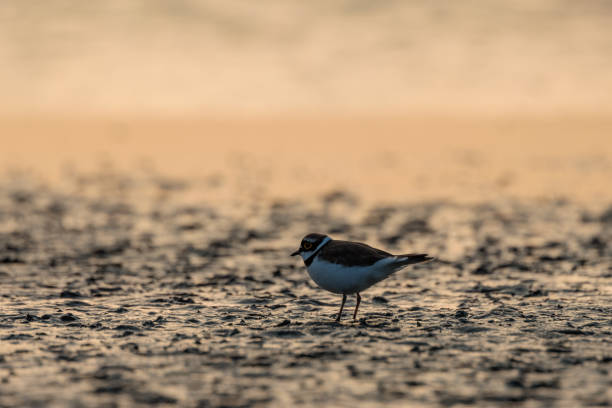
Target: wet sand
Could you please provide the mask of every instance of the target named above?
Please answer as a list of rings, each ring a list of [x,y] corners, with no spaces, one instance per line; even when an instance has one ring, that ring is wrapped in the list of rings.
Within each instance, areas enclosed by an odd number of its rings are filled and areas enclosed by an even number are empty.
[[[61,188],[19,173],[4,177],[0,189],[0,406],[151,406],[247,407],[268,406],[491,406],[566,407],[611,405],[612,319],[612,201],[595,210],[570,200],[505,198],[478,203],[459,203],[452,200],[410,201],[374,205],[351,191],[331,190],[300,199],[273,200],[253,197],[222,205],[204,200],[186,202],[191,191],[213,197],[219,183],[199,184],[187,180],[137,177],[109,170],[77,174]],[[314,287],[299,260],[288,256],[306,232],[325,231],[338,238],[362,240],[395,252],[428,252],[438,260],[407,269],[364,292],[358,322],[349,320],[355,298],[349,298],[342,323],[333,322],[341,298]]]
[[[188,192],[191,197],[201,189],[198,199],[221,206],[228,201],[262,199],[302,199],[336,189],[349,190],[370,203],[384,203],[444,200],[474,203],[507,197],[531,200],[565,198],[599,210],[612,200],[609,181],[612,177],[612,115],[571,112],[551,115],[521,114],[478,115],[420,114],[392,115],[311,115],[210,117],[200,116],[169,117],[133,116],[74,116],[0,115],[0,172],[25,173],[51,184],[72,183],[76,173],[101,171],[131,175],[185,180],[199,184]],[[205,190],[212,183],[219,188]]]

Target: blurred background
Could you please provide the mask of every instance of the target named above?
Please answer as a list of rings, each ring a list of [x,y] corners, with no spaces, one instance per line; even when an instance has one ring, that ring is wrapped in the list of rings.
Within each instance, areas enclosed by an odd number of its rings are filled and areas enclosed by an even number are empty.
[[[250,188],[262,197],[297,197],[338,188],[353,190],[367,199],[378,201],[437,199],[480,200],[496,197],[568,197],[589,203],[612,200],[609,182],[612,177],[612,6],[609,1],[523,0],[450,2],[291,1],[137,0],[24,2],[9,0],[0,2],[0,158],[2,171],[31,173],[44,179],[63,180],[68,173],[103,167],[130,172],[158,173],[171,177],[213,180],[228,187],[228,195]]]

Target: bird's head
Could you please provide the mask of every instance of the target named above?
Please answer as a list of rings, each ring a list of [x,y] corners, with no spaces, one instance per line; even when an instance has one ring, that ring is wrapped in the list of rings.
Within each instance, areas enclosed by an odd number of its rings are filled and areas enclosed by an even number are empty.
[[[304,260],[308,259],[323,243],[328,241],[331,239],[327,235],[316,233],[312,233],[305,236],[302,240],[299,249],[293,252],[291,255],[292,256],[300,255]]]

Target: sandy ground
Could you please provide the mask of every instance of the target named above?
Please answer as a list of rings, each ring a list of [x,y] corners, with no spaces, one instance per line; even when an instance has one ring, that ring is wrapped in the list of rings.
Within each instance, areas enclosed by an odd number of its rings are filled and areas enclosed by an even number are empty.
[[[450,200],[373,205],[350,192],[337,190],[292,200],[243,199],[221,206],[201,201],[186,203],[191,189],[212,197],[219,183],[206,186],[156,177],[140,178],[111,171],[79,174],[63,188],[21,175],[6,176],[0,188],[0,406],[189,406],[212,407],[304,406],[507,406],[518,403],[527,407],[611,406],[612,402],[612,246],[612,202],[596,212],[569,200],[499,199],[476,204],[454,203]],[[358,322],[349,319],[354,300],[350,299],[341,325],[333,322],[341,298],[314,287],[299,260],[288,256],[306,232],[324,231],[338,238],[362,240],[396,252],[429,252],[438,260],[400,272],[364,293]]]

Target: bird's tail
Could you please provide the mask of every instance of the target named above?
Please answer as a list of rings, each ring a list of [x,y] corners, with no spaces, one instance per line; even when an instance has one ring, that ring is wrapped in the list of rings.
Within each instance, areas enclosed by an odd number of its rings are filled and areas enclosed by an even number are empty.
[[[429,256],[426,254],[405,254],[396,256],[397,262],[396,264],[401,267],[406,266],[412,264],[421,263],[433,260],[434,258]]]

